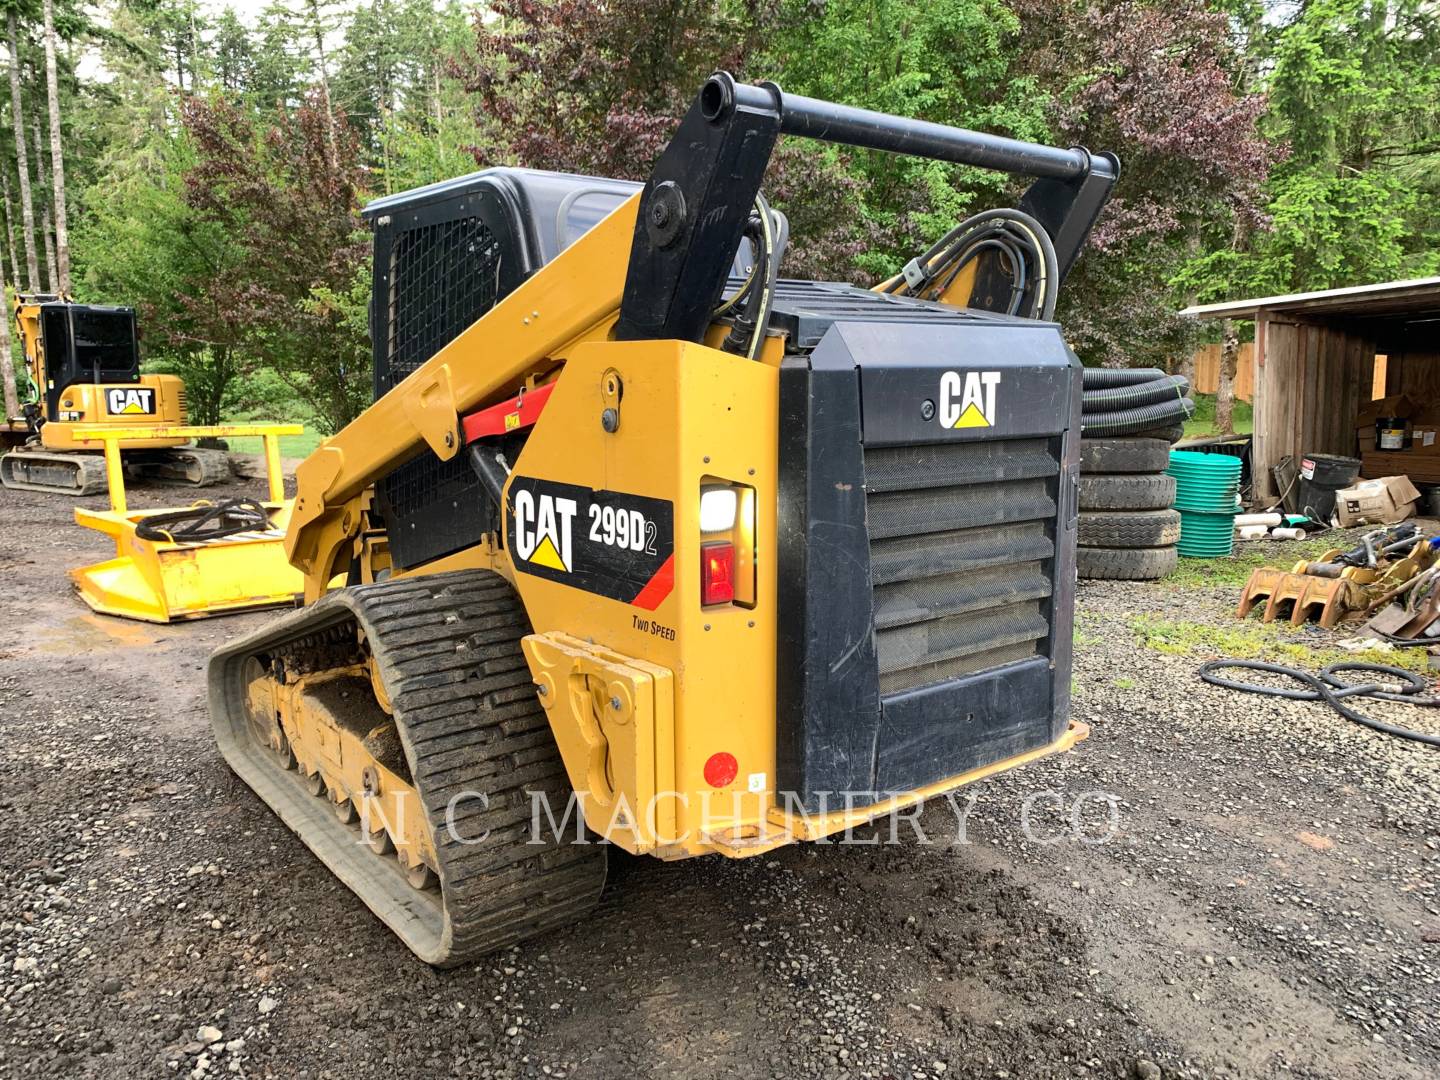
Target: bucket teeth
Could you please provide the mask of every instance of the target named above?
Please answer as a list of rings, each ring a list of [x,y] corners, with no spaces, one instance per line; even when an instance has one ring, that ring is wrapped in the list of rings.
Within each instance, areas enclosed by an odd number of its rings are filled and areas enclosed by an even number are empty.
[[[1284,605],[1290,605],[1289,622],[1298,627],[1314,614],[1322,628],[1333,628],[1348,609],[1351,596],[1350,583],[1342,578],[1326,578],[1268,568],[1254,570],[1242,592],[1236,616],[1243,619],[1263,600],[1262,622],[1273,622]]]

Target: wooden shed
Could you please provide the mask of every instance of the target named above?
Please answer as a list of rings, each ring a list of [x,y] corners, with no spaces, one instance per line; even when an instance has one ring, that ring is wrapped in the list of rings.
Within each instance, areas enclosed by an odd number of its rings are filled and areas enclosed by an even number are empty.
[[[1436,277],[1189,307],[1182,314],[1204,319],[1254,320],[1255,326],[1254,425],[1251,463],[1257,500],[1276,497],[1271,468],[1287,456],[1298,459],[1308,452],[1355,456],[1357,415],[1382,387],[1384,394],[1405,394],[1416,402],[1440,404],[1440,277]],[[1383,383],[1377,377],[1377,360],[1383,367]]]

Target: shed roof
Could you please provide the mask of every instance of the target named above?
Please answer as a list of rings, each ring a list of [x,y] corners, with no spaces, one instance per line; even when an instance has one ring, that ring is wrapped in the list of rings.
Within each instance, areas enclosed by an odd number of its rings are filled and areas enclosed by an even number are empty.
[[[1440,276],[1327,290],[1257,298],[1214,304],[1190,306],[1180,314],[1205,319],[1228,318],[1254,318],[1258,312],[1304,314],[1358,318],[1412,317],[1425,313],[1440,313]]]

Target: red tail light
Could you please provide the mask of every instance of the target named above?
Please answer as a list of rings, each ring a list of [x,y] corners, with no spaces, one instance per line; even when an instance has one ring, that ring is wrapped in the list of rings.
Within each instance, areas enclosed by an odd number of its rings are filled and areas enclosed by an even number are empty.
[[[735,550],[732,542],[712,542],[701,544],[702,579],[701,583],[702,605],[726,604],[735,601]]]

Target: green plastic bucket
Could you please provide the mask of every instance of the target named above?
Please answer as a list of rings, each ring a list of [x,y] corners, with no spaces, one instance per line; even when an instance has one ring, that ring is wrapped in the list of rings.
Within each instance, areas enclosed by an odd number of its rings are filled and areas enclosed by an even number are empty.
[[[1171,451],[1167,473],[1176,479],[1176,495],[1173,505],[1181,515],[1181,533],[1177,548],[1180,556],[1210,558],[1228,556],[1234,551],[1234,518],[1239,510],[1238,489],[1241,461],[1228,455],[1198,453],[1189,451]]]
[[[1224,513],[1211,513],[1181,510],[1181,534],[1176,548],[1180,556],[1203,558],[1225,557],[1232,554],[1234,541],[1234,512]]]

